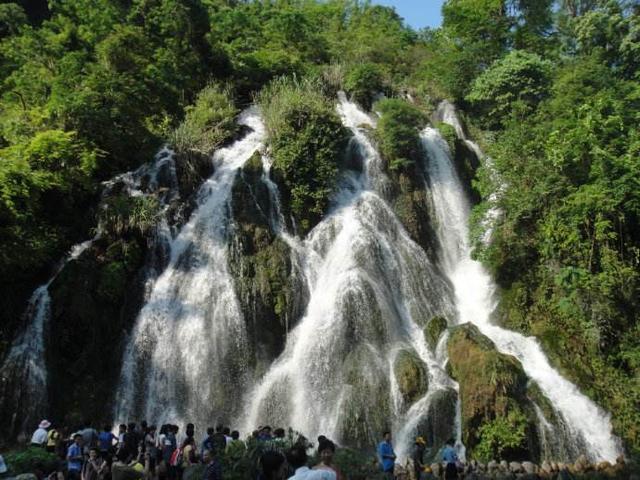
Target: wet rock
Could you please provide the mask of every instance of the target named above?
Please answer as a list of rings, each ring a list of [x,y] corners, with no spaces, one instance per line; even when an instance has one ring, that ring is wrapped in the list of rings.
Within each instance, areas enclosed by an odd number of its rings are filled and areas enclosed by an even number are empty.
[[[433,474],[436,478],[440,478],[441,473],[442,471],[441,464],[439,463],[432,463],[430,467]]]
[[[398,218],[414,241],[420,245],[431,258],[435,259],[437,252],[436,233],[433,226],[433,207],[430,202],[430,197],[425,194],[425,179],[420,166],[416,165],[412,174],[401,172],[390,172],[390,178],[392,183],[390,203]]]
[[[340,430],[340,436],[346,444],[359,448],[366,448],[375,443],[381,431],[389,428],[388,422],[391,415],[391,407],[389,399],[389,385],[386,373],[386,366],[375,350],[366,345],[359,345],[348,354],[341,369],[344,373],[345,382],[348,387],[345,394],[344,407],[339,420]]]
[[[248,356],[253,360],[255,374],[259,376],[282,351],[287,333],[293,326],[302,313],[306,291],[304,284],[293,263],[289,246],[273,232],[273,223],[276,213],[267,185],[262,181],[262,156],[256,151],[237,174],[232,187],[231,204],[233,222],[229,253],[229,267],[247,327],[252,349]]]
[[[443,445],[450,438],[455,437],[455,425],[457,394],[455,390],[451,389],[443,389],[433,393],[431,399],[425,418],[418,425],[418,431],[420,435],[424,437],[428,445]],[[436,449],[432,449],[430,460],[438,460]]]
[[[435,351],[438,341],[443,332],[447,329],[448,324],[447,319],[441,316],[436,316],[431,319],[424,330],[425,341],[426,340],[432,351]]]
[[[518,462],[510,462],[509,465],[509,471],[512,473],[523,473],[522,465]]]
[[[535,464],[529,461],[526,461],[522,463],[522,467],[525,473],[530,474],[538,473],[537,472],[537,468]]]
[[[500,471],[505,472],[509,472],[509,465],[507,461],[506,460],[502,460],[499,465],[499,467]]]
[[[424,364],[414,351],[402,350],[397,354],[394,364],[394,372],[398,386],[404,401],[408,405],[412,404],[426,393],[428,386],[428,378],[426,369]]]
[[[535,440],[536,424],[530,401],[527,399],[526,392],[528,380],[520,364],[514,357],[499,353],[490,339],[482,335],[475,325],[465,324],[452,328],[448,343],[449,364],[452,376],[459,382],[460,389],[463,441],[470,455],[481,440],[481,427],[497,418],[514,418],[518,422],[524,422],[525,436],[518,447],[498,452],[504,459],[532,458],[533,445],[538,444]]]

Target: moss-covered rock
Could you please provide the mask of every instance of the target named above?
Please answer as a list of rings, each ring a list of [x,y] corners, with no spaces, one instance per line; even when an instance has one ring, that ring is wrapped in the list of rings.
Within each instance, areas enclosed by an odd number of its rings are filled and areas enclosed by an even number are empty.
[[[114,391],[120,370],[125,333],[133,324],[143,301],[144,293],[144,276],[142,271],[147,243],[141,238],[131,238],[109,242],[105,239],[98,241],[78,259],[68,263],[50,286],[52,313],[46,347],[49,381],[50,416],[71,425],[90,417],[95,421],[110,421]]]
[[[404,401],[408,406],[413,403],[425,394],[428,388],[428,375],[424,364],[415,352],[407,350],[401,350],[395,358],[394,367],[394,373],[400,391]]]
[[[525,456],[530,458],[536,454],[534,446],[537,445],[535,424],[536,420],[527,396],[527,387],[528,379],[518,361],[513,357],[499,353],[490,339],[481,334],[477,328],[469,323],[453,328],[448,345],[449,362],[451,375],[459,382],[460,390],[463,436],[463,442],[471,453],[484,440],[483,435],[497,435],[498,426],[502,428],[502,424],[490,428],[485,426],[494,424],[497,418],[503,419],[514,418],[518,420],[525,417],[524,434],[521,442],[501,454],[504,458]]]
[[[369,449],[378,442],[381,432],[391,428],[391,405],[389,399],[389,384],[385,365],[381,363],[378,353],[366,345],[359,345],[350,352],[343,363],[344,381],[348,388],[340,421],[340,437],[344,443],[357,448]]]
[[[422,247],[431,258],[435,258],[437,246],[436,235],[431,219],[433,210],[429,202],[429,198],[425,191],[425,179],[421,169],[417,164],[407,168],[411,172],[389,172],[392,186],[390,203],[392,208],[412,239]]]
[[[288,245],[272,231],[276,215],[267,186],[262,180],[262,162],[260,152],[256,152],[237,173],[232,189],[233,232],[230,238],[229,266],[246,323],[252,347],[251,356],[257,376],[266,369],[272,360],[278,356],[283,349],[287,332],[301,314],[305,292],[304,285],[296,274]]]
[[[432,318],[424,329],[424,335],[428,345],[431,347],[432,351],[435,351],[438,341],[443,332],[447,329],[448,325],[447,319],[441,316],[436,316]]]

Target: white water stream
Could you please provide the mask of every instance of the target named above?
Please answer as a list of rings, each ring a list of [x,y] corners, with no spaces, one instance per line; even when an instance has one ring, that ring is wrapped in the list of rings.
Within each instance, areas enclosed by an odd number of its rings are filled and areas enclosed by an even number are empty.
[[[468,236],[468,221],[470,206],[452,163],[447,143],[435,129],[427,127],[421,134],[424,147],[428,155],[427,168],[430,180],[430,189],[434,202],[438,224],[437,233],[443,249],[443,265],[446,273],[454,287],[460,323],[470,322],[477,326],[481,332],[492,340],[500,352],[514,356],[520,361],[526,374],[538,384],[544,394],[565,421],[574,439],[583,443],[587,450],[585,454],[593,460],[613,460],[622,453],[620,442],[612,433],[610,417],[557,372],[550,364],[535,338],[527,337],[492,324],[490,318],[496,304],[495,286],[482,265],[472,259]]]

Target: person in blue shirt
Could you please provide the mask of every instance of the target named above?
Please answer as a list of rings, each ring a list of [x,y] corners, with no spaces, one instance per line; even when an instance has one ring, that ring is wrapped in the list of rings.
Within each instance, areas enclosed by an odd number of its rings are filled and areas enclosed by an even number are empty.
[[[385,478],[393,479],[393,475],[396,456],[391,443],[391,433],[388,431],[383,433],[383,441],[378,446],[378,455],[380,464]]]
[[[114,441],[117,441],[117,437],[111,432],[111,425],[105,425],[102,432],[99,433],[98,438],[98,444],[101,457],[106,460],[110,462],[112,455],[113,451]]]
[[[73,443],[69,447],[67,453],[68,474],[67,478],[70,480],[80,480],[81,475],[82,465],[84,460],[81,442],[82,440],[82,436],[79,432],[73,435]]]
[[[442,459],[445,464],[445,474],[444,478],[447,480],[452,479],[458,479],[458,474],[457,467],[458,457],[457,453],[454,447],[454,439],[450,438],[445,444],[442,454]]]

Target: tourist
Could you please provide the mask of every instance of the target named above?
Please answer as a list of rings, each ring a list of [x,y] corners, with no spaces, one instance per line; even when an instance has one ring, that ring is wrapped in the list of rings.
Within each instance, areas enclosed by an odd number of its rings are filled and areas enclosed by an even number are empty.
[[[424,468],[424,455],[426,447],[426,442],[422,436],[416,437],[414,446],[412,454],[413,466],[416,480],[420,480],[420,474]]]
[[[335,480],[336,476],[334,472],[330,472],[326,470],[311,470],[307,465],[308,459],[305,446],[297,445],[287,451],[287,460],[289,464],[294,470],[294,475],[288,478],[291,480]]]
[[[258,480],[284,480],[286,476],[286,466],[287,468],[286,460],[283,454],[274,450],[269,450],[262,454],[260,458],[260,469],[261,471]]]
[[[127,429],[123,437],[123,447],[126,452],[131,456],[135,456],[137,452],[137,448],[139,444],[139,438],[136,430],[136,423],[128,423]]]
[[[268,441],[272,440],[271,430],[271,426],[264,426],[261,430],[259,436],[258,435],[258,440],[264,441]]]
[[[202,456],[203,463],[206,465],[205,471],[203,476],[203,480],[222,480],[222,468],[220,463],[213,452],[209,450],[204,450]]]
[[[81,472],[84,458],[81,442],[82,442],[82,434],[78,432],[72,436],[73,442],[68,448],[66,457],[67,461],[68,479],[71,480],[79,480],[81,476]]]
[[[324,438],[319,444],[318,448],[318,452],[320,463],[314,467],[314,470],[326,470],[333,473],[335,479],[340,480],[343,478],[338,468],[334,465],[333,461],[333,457],[335,453],[335,444],[331,440]]]
[[[102,480],[108,472],[108,465],[104,457],[100,457],[98,454],[98,448],[92,446],[89,450],[89,458],[85,461],[81,471],[81,480]]]
[[[84,428],[80,432],[82,437],[83,453],[88,456],[90,448],[97,446],[98,440],[98,433],[92,426],[92,421],[84,421]]]
[[[145,466],[141,469],[131,467],[127,462],[130,457],[131,457],[126,449],[121,449],[117,452],[115,461],[113,463],[111,472],[112,474],[112,480],[137,480],[150,477],[149,470],[149,455],[145,453]]]
[[[162,451],[162,457],[166,467],[168,468],[172,454],[177,447],[177,443],[173,431],[173,426],[166,424],[161,429],[161,435],[159,435],[163,438]]]
[[[188,437],[184,441],[181,447],[182,455],[182,469],[185,469],[190,466],[197,463],[196,449],[195,445],[195,441],[193,437]]]
[[[216,426],[216,431],[212,438],[213,450],[214,456],[218,457],[224,453],[226,449],[226,442],[227,444],[226,438],[223,432],[224,428],[221,424]]]
[[[391,442],[391,433],[388,431],[383,433],[383,441],[378,446],[378,458],[384,478],[393,479],[393,475],[396,457]]]
[[[207,432],[202,442],[201,448],[201,452],[203,452],[207,450],[213,451],[214,448],[213,443],[213,436],[215,431],[213,427],[208,427],[206,431]]]
[[[37,428],[34,432],[31,438],[31,445],[40,447],[44,448],[46,446],[48,438],[48,434],[47,429],[51,426],[51,422],[45,419],[41,421]]]
[[[445,469],[444,476],[445,480],[456,479],[458,478],[458,473],[457,466],[458,458],[457,453],[454,447],[454,439],[450,438],[445,444],[442,454],[442,459],[445,464]]]
[[[225,436],[226,444],[228,445],[231,441],[232,440],[231,436],[231,432],[229,427],[224,427],[222,432]]]
[[[226,450],[227,455],[233,458],[240,458],[244,453],[246,449],[245,443],[240,439],[240,435],[238,431],[234,430],[231,434],[231,440],[227,443]]]
[[[117,448],[119,449],[123,449],[124,447],[124,438],[127,431],[127,427],[124,423],[119,425],[118,438],[118,443]]]
[[[282,428],[276,428],[273,433],[273,440],[276,442],[280,443],[284,443],[285,441],[285,430]]]
[[[105,425],[101,431],[98,436],[98,445],[101,457],[106,460],[110,459],[113,452],[114,442],[118,440],[116,436],[111,432],[112,427],[109,425]]]
[[[158,445],[157,434],[157,428],[155,425],[151,425],[147,430],[144,439],[144,450],[150,454],[151,465],[150,466],[152,472],[155,468],[155,466],[158,456],[158,450],[157,443]]]
[[[62,440],[61,435],[56,426],[52,425],[48,432],[47,436],[46,449],[49,453],[56,453],[59,448],[59,444]]]

